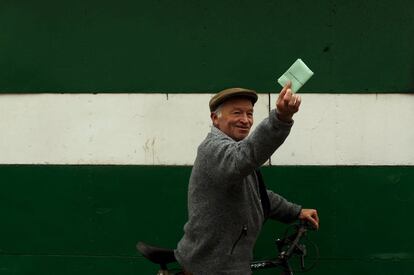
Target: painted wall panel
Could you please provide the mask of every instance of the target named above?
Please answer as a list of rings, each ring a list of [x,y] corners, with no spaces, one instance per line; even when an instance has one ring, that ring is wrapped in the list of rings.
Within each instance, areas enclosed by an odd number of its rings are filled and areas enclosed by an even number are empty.
[[[331,94],[311,95],[302,95],[302,105],[300,110],[295,116],[295,124],[290,135],[283,146],[272,156],[271,162],[275,164],[304,165],[414,165],[414,147],[410,144],[414,143],[414,133],[409,130],[411,122],[407,122],[414,117],[414,97],[406,94],[393,95],[389,94],[378,94],[374,95],[362,94],[343,94],[335,95]],[[276,100],[276,96],[272,94],[272,102]]]
[[[210,112],[208,108],[209,94],[188,95],[178,94],[126,94],[118,95],[104,94],[94,95],[68,94],[64,95],[50,94],[40,95],[1,95],[0,105],[3,113],[0,124],[3,134],[0,139],[1,163],[10,164],[16,163],[21,164],[138,164],[159,165],[168,164],[176,165],[193,163],[197,147],[210,130]],[[255,108],[255,116],[259,121],[268,115],[268,95],[260,95],[260,99]]]
[[[92,0],[84,1],[40,1],[1,1],[0,6],[0,35],[2,42],[0,49],[0,92],[154,92],[209,92],[231,86],[250,86],[262,91],[276,90],[275,80],[298,57],[303,58],[315,72],[315,76],[306,87],[307,92],[413,92],[414,37],[413,32],[414,25],[410,12],[413,8],[413,2],[405,0],[385,1],[343,1],[339,0],[305,1],[273,1],[269,0],[247,1],[139,1],[125,0],[114,2]]]
[[[209,130],[210,123],[207,103],[212,93],[230,86],[250,87],[262,93],[256,108],[256,123],[265,117],[280,88],[275,79],[299,56],[315,71],[315,75],[303,89],[303,104],[290,137],[271,159],[271,166],[262,168],[267,185],[287,198],[304,206],[318,208],[321,219],[321,230],[311,237],[320,246],[321,258],[319,265],[307,274],[411,274],[414,267],[412,227],[409,210],[414,207],[414,156],[412,120],[414,113],[413,97],[407,93],[414,92],[414,24],[412,18],[413,2],[408,0],[384,1],[349,1],[337,0],[309,1],[168,1],[60,1],[41,0],[37,1],[1,1],[0,8],[0,176],[0,275],[87,274],[154,274],[156,269],[135,251],[135,243],[140,240],[173,248],[180,238],[186,217],[186,188],[196,148]],[[279,223],[267,222],[255,248],[255,258],[274,257],[273,240],[286,228]],[[256,274],[273,274],[271,270]]]
[[[208,104],[211,94],[51,94],[32,95],[0,95],[0,128],[2,132],[0,139],[0,163],[7,164],[125,164],[160,165],[192,165],[198,146],[210,130],[211,122],[209,116]],[[406,94],[303,94],[303,103],[300,111],[295,117],[295,124],[290,135],[283,146],[272,156],[272,163],[286,165],[414,165],[414,130],[411,126],[414,113],[414,97]],[[274,93],[269,104],[269,94],[261,94],[258,102],[255,107],[255,126],[268,115],[269,106],[274,107],[276,98]]]
[[[109,274],[119,270],[126,274],[145,274],[153,267],[141,259],[135,250],[135,243],[139,240],[168,247],[174,247],[182,234],[182,227],[186,219],[186,189],[191,167],[109,166],[83,166],[59,165],[27,166],[1,165],[0,170],[0,216],[2,223],[0,230],[0,274],[45,274],[44,270],[57,271],[49,274],[69,274],[79,269],[79,274]],[[409,210],[414,207],[414,191],[412,185],[414,171],[412,167],[370,167],[277,166],[263,168],[263,174],[268,187],[305,207],[317,207],[321,218],[321,230],[310,236],[320,247],[321,261],[316,269],[308,274],[332,274],[338,267],[338,275],[352,270],[354,274],[394,274],[386,272],[392,269],[399,274],[407,274],[412,271],[414,241],[411,237],[412,222],[409,218]],[[284,231],[285,226],[269,220],[265,225],[255,249],[255,257],[262,258],[273,255],[273,239]]]
[[[332,59],[332,78],[337,87],[346,86],[347,90],[368,92],[383,91],[385,87],[396,92],[413,92],[414,78],[414,61],[413,40],[414,29],[410,6],[413,2],[407,1],[390,2],[386,1],[349,1],[340,0],[332,2],[332,10],[335,14],[332,18],[332,48],[334,55]],[[400,86],[402,78],[407,80],[406,84]]]

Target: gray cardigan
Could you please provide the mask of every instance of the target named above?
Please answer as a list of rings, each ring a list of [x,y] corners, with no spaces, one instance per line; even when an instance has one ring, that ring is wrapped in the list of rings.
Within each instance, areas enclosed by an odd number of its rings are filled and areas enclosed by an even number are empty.
[[[190,179],[188,193],[188,221],[184,227],[184,234],[175,251],[175,255],[179,263],[195,275],[211,274],[251,274],[249,264],[253,257],[252,252],[264,220],[263,211],[261,203],[257,177],[254,170],[262,165],[286,139],[293,123],[284,123],[277,119],[275,110],[272,110],[267,118],[261,122],[251,134],[242,141],[236,142],[214,126],[204,141],[200,144]],[[286,200],[279,195],[268,190],[271,208],[269,213],[271,218],[287,223],[297,219],[301,207]]]

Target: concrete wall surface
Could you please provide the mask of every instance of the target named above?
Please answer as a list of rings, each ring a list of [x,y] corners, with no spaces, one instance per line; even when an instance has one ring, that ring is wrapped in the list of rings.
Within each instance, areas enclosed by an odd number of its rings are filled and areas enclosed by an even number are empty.
[[[216,91],[231,87],[245,87],[259,91],[259,100],[255,107],[255,124],[266,118],[281,88],[276,80],[297,58],[301,58],[315,73],[299,92],[304,100],[288,139],[262,168],[267,186],[289,199],[304,206],[317,208],[321,218],[321,229],[309,235],[309,240],[319,245],[320,261],[308,274],[412,275],[414,268],[414,242],[410,212],[414,207],[414,133],[412,120],[414,116],[414,1],[272,0],[187,1],[183,0],[137,1],[129,0],[5,1],[0,3],[0,275],[121,274],[155,274],[157,269],[136,252],[135,245],[140,239],[156,245],[174,248],[181,236],[186,218],[187,185],[197,146],[211,129],[207,102]],[[261,259],[276,256],[272,241],[283,234],[287,226],[276,222],[267,222],[255,247],[254,258]],[[274,269],[253,274],[274,274]]]

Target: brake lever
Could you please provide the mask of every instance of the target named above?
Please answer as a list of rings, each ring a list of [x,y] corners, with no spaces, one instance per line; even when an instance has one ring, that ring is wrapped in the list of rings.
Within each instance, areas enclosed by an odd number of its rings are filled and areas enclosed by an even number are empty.
[[[305,257],[307,253],[306,246],[307,245],[301,244],[297,246],[297,248],[299,251],[300,255],[301,269],[304,270],[305,268]]]
[[[305,268],[305,261],[304,257],[306,256],[302,255],[301,256],[301,269],[304,270]]]

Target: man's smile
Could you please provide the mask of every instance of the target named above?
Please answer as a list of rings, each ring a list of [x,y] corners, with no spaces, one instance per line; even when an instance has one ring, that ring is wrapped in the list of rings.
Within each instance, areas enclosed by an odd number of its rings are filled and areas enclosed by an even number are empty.
[[[249,131],[250,129],[250,127],[246,126],[236,126],[236,128],[237,128],[244,131]]]

